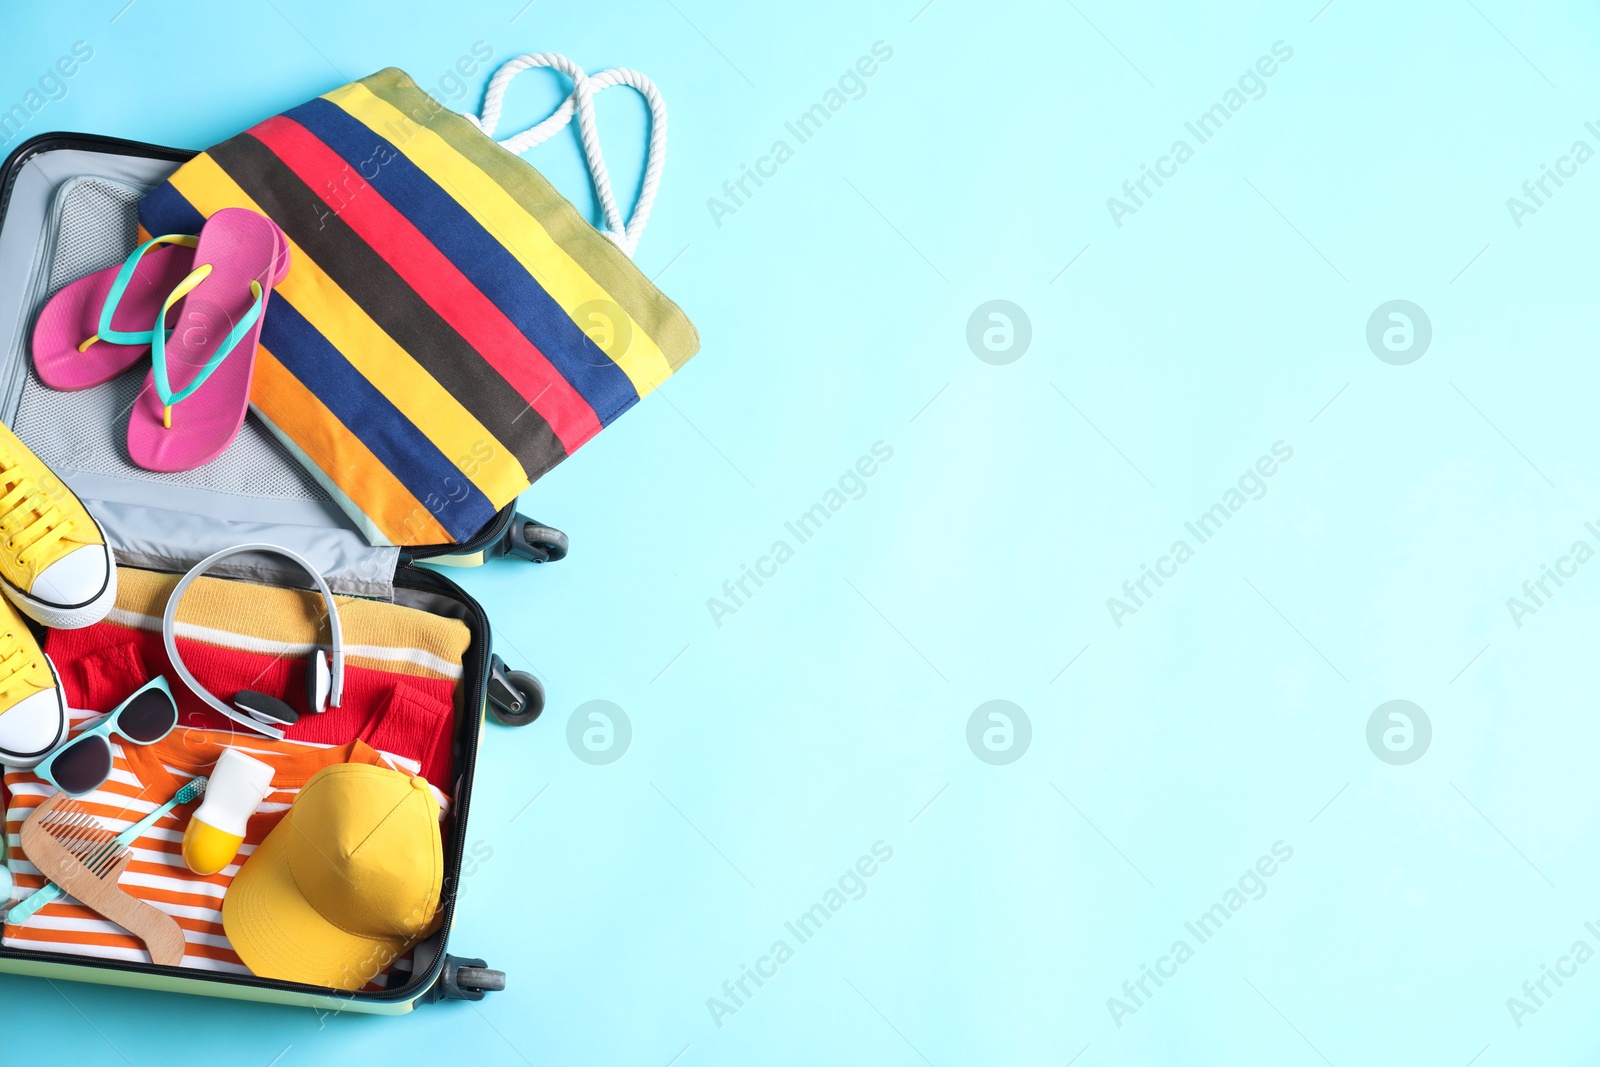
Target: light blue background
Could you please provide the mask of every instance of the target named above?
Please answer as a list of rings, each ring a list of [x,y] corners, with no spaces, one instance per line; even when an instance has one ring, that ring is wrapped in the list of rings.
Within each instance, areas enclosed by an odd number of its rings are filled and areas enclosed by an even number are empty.
[[[397,64],[431,87],[480,39],[497,54],[561,50],[591,70],[627,64],[654,77],[672,109],[669,166],[638,261],[699,325],[704,349],[675,379],[525,495],[524,509],[571,533],[572,556],[544,570],[505,562],[460,577],[494,617],[499,651],[546,679],[551,706],[528,730],[491,729],[481,758],[469,836],[491,855],[468,880],[451,947],[509,971],[506,992],[389,1021],[0,977],[8,1062],[190,1063],[767,1064],[1489,1064],[1595,1062],[1600,963],[1583,968],[1518,1027],[1505,1004],[1600,919],[1594,786],[1598,564],[1589,564],[1519,629],[1505,603],[1598,520],[1594,234],[1600,219],[1600,162],[1588,164],[1519,229],[1505,202],[1600,120],[1593,8],[1483,0],[1200,5],[723,2],[193,3],[112,0],[8,10],[0,48],[0,108],[80,38],[96,55],[25,131],[80,130],[197,148],[354,77]],[[1266,88],[1120,229],[1105,204],[1280,39],[1294,50]],[[1281,439],[1294,458],[1121,629],[1105,603]],[[720,629],[706,605],[879,440],[894,459]],[[881,39],[894,59],[720,227],[706,204]],[[1294,858],[1120,1028],[1106,1005],[1279,840]],[[1388,699],[1414,700],[1432,720],[1432,746],[1412,765],[1382,763],[1366,743],[1367,718]],[[1391,298],[1420,304],[1434,329],[1422,360],[1394,367],[1367,348],[1367,317]],[[634,738],[619,762],[592,767],[567,747],[568,716],[595,698],[624,707]],[[968,316],[997,297],[1025,309],[1033,344],[1009,366],[980,362],[966,342]],[[967,718],[992,698],[1024,708],[1033,737],[1020,761],[992,767],[967,747]],[[894,855],[807,945],[783,930],[879,840]],[[638,174],[644,111],[621,90],[598,105],[614,172]],[[706,1002],[782,937],[797,954],[719,1028]],[[596,218],[574,139],[563,136],[530,159]],[[505,133],[544,115],[561,83],[527,74],[510,96]]]

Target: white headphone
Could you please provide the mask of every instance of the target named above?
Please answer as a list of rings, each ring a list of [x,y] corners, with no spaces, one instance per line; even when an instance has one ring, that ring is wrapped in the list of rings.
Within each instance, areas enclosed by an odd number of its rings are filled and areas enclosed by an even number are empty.
[[[251,543],[224,549],[200,561],[177,583],[169,597],[163,617],[163,636],[165,647],[175,673],[197,697],[232,721],[273,739],[283,739],[283,727],[294,724],[300,715],[289,704],[268,695],[250,690],[239,691],[231,707],[202,686],[182,661],[176,644],[176,616],[181,599],[191,583],[221,561],[249,552],[265,552],[291,560],[312,577],[327,609],[331,635],[331,663],[320,648],[314,648],[307,664],[307,703],[313,713],[340,706],[344,676],[344,661],[340,617],[332,592],[320,573],[305,559],[289,549],[265,543]]]

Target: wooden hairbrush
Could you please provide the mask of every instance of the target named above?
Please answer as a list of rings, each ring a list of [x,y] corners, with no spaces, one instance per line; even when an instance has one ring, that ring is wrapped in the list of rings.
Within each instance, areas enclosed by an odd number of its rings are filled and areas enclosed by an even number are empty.
[[[117,883],[133,859],[129,847],[116,840],[117,834],[96,820],[82,803],[58,791],[36,807],[23,824],[19,838],[25,855],[41,873],[83,904],[142,939],[155,965],[179,966],[186,948],[182,929],[171,916],[121,890]]]

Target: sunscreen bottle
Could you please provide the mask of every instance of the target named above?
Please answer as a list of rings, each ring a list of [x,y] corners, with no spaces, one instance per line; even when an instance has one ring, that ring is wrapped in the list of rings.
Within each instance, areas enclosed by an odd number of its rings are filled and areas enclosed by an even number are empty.
[[[182,840],[182,856],[189,869],[198,875],[211,875],[219,872],[234,860],[245,837],[248,821],[271,789],[273,767],[231,747],[225,749],[210,772],[204,799],[191,818]]]

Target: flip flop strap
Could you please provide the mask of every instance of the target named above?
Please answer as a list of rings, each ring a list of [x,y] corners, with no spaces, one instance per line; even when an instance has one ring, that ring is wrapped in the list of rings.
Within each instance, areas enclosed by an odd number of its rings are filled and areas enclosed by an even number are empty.
[[[199,243],[196,236],[177,234],[156,236],[141,244],[125,259],[103,301],[98,324],[98,333],[84,347],[97,338],[114,344],[131,345],[153,343],[154,330],[133,332],[121,331],[112,328],[112,319],[139,264],[146,252],[156,245],[178,244],[193,248]],[[157,323],[164,321],[165,311]]]
[[[176,392],[171,391],[165,352],[166,330],[154,330],[151,343],[153,379],[158,396],[167,409],[190,396],[201,387],[251,329],[261,313],[265,293],[260,283],[252,278],[250,285],[253,300],[251,306],[226,336],[213,355],[189,384]],[[192,271],[167,297],[157,322],[164,322],[167,310],[202,282],[212,271],[211,264],[203,264]]]

